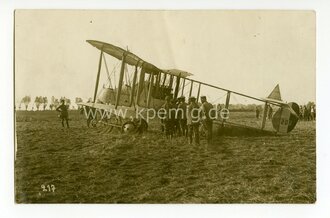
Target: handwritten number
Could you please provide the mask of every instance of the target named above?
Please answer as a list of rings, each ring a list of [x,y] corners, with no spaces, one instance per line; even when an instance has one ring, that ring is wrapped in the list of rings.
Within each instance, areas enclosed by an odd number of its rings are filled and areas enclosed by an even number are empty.
[[[47,184],[49,185],[43,185],[45,184],[41,185],[41,188],[43,192],[55,192],[55,185],[51,184],[52,185]]]

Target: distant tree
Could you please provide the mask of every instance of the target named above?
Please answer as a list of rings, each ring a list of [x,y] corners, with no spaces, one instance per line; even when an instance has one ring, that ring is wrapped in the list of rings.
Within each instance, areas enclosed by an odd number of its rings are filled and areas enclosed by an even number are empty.
[[[43,97],[43,110],[45,110],[48,104],[48,98],[47,97]]]
[[[30,96],[26,96],[22,98],[21,103],[23,103],[25,106],[25,110],[27,110],[28,106],[29,105],[31,101],[31,97]]]
[[[43,105],[43,97],[41,96],[36,96],[35,101],[34,102],[37,109],[39,112],[39,108],[42,103]]]
[[[80,107],[79,103],[81,103],[83,102],[82,98],[78,97],[75,98],[75,103],[77,104],[77,108],[79,111]]]
[[[71,104],[71,100],[69,98],[65,98],[65,102],[67,106],[68,110],[69,109]]]
[[[51,98],[50,106],[49,104],[50,110],[53,110],[55,106],[55,98],[53,95]]]
[[[59,99],[55,98],[54,103],[54,108],[56,109],[60,104]]]

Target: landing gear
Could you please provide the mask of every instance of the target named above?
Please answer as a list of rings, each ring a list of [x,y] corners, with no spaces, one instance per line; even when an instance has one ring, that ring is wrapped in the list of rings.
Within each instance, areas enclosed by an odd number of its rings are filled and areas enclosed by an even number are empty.
[[[99,122],[95,119],[93,119],[90,121],[90,125],[95,128],[96,126],[97,128],[97,124]]]
[[[122,133],[132,133],[136,131],[136,125],[133,123],[135,122],[129,121],[127,122],[125,122],[122,126],[122,130],[121,128]]]
[[[129,121],[125,122],[122,126],[122,133],[138,133],[140,134],[148,130],[148,126],[147,122],[143,119],[133,119],[133,121]]]

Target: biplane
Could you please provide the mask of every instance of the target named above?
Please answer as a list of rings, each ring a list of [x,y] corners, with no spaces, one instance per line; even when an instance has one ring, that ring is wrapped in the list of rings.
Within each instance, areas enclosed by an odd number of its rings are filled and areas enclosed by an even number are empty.
[[[130,132],[135,131],[138,127],[142,131],[146,130],[148,126],[147,120],[133,118],[137,111],[150,108],[157,110],[165,103],[165,96],[171,96],[174,100],[181,96],[189,97],[194,96],[198,101],[200,96],[210,93],[214,94],[213,100],[209,101],[220,110],[225,109],[230,112],[230,116],[220,118],[214,121],[215,130],[222,134],[226,134],[230,135],[250,133],[267,134],[288,133],[293,130],[298,120],[299,107],[295,102],[287,103],[282,101],[279,86],[278,84],[267,98],[258,98],[199,81],[190,78],[192,74],[183,70],[173,69],[162,69],[146,61],[129,51],[111,44],[99,41],[91,40],[87,40],[88,43],[100,51],[99,57],[97,74],[93,98],[88,102],[80,104],[85,111],[91,112],[100,111],[92,117],[88,114],[86,118],[91,120],[92,126],[103,125],[108,127],[109,133],[113,128],[117,128],[124,132]],[[102,68],[104,65],[106,83],[99,91],[99,86]],[[106,56],[110,57],[115,63],[111,72]],[[235,104],[231,101],[238,98],[242,100],[244,104]],[[111,111],[110,116],[103,116],[102,114],[107,111]],[[262,115],[256,117],[254,111],[258,112]],[[248,110],[251,113],[244,113]],[[249,105],[248,109],[245,105]]]

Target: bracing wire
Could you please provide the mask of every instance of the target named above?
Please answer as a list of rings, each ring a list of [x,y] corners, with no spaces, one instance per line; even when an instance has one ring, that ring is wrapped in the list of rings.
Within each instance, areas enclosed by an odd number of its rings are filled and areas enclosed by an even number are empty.
[[[184,89],[187,91],[184,91],[184,96],[188,96],[190,91],[191,80],[190,82],[185,84],[185,88],[189,83],[189,89]],[[193,86],[193,88],[194,88],[194,87]]]
[[[213,104],[222,99],[226,96],[227,96],[227,93],[225,93],[225,94],[219,97],[211,102]]]
[[[236,95],[231,95],[231,96],[234,100],[235,102],[239,104],[240,103],[235,96]]]
[[[106,69],[108,79],[110,87],[111,88],[112,88],[112,84],[111,79],[109,72],[109,70],[107,64],[106,59],[104,54],[102,54]]]
[[[124,71],[126,83],[125,87],[126,85],[126,92],[129,96],[130,94],[129,87],[131,87],[131,83],[129,77],[128,73],[129,75],[127,64],[125,64],[125,70]]]

